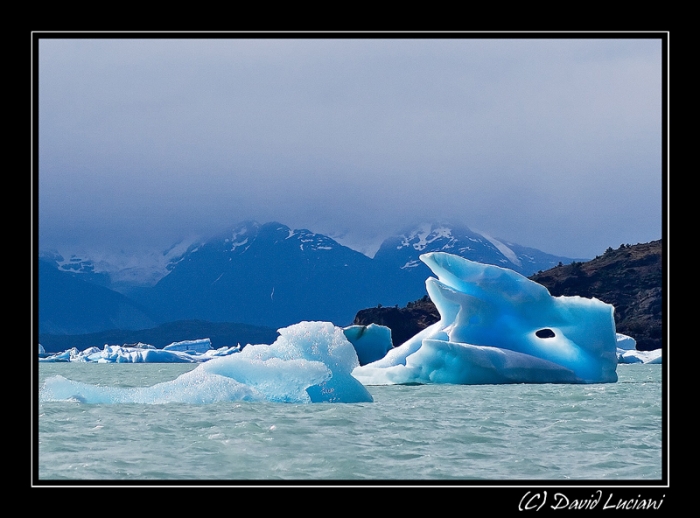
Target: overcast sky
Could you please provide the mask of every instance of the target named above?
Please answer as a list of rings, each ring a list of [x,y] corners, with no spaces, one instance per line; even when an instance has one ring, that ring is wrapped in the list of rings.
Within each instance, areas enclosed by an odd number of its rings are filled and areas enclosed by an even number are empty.
[[[243,220],[273,221],[330,235],[360,250],[372,252],[382,239],[420,222],[438,220],[456,222],[506,240],[568,257],[592,258],[611,246],[659,239],[662,234],[662,43],[660,39],[352,39],[229,39],[40,39],[39,44],[39,248],[119,250],[164,249],[182,237],[215,234]]]

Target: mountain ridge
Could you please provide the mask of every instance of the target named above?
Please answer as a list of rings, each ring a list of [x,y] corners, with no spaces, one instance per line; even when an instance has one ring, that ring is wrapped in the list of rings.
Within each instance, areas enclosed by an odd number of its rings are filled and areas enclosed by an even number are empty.
[[[432,273],[418,258],[423,253],[440,251],[462,256],[474,261],[509,268],[522,274],[527,275],[552,267],[561,262],[573,262],[581,259],[553,255],[472,230],[464,225],[448,225],[444,223],[424,223],[399,235],[388,238],[384,241],[375,255],[374,260],[403,263],[403,269],[415,269],[427,277]]]
[[[189,246],[175,245],[162,254],[168,258],[167,273],[152,286],[120,286],[119,292],[136,307],[144,309],[154,323],[195,319],[217,322],[239,322],[277,328],[305,320],[325,320],[343,326],[351,324],[358,308],[382,304],[386,306],[402,305],[425,295],[425,280],[431,272],[416,258],[425,251],[458,251],[473,260],[523,269],[524,265],[532,271],[558,261],[567,259],[474,233],[466,227],[449,227],[435,223],[422,225],[402,235],[388,238],[373,259],[330,238],[306,229],[293,229],[279,222],[258,223],[254,221],[245,221],[232,226],[209,239],[192,241]],[[99,280],[105,289],[104,277],[87,258],[73,256],[69,261],[55,260],[54,266],[63,275],[62,282],[68,283],[67,276],[77,280]],[[39,287],[44,300],[51,291],[51,283],[42,282]],[[125,328],[144,327],[144,322],[124,322]],[[47,330],[42,309],[40,316],[40,333]],[[40,262],[40,271],[48,268],[48,262]],[[67,325],[62,330],[67,333],[76,332]],[[100,316],[106,325],[113,321]]]

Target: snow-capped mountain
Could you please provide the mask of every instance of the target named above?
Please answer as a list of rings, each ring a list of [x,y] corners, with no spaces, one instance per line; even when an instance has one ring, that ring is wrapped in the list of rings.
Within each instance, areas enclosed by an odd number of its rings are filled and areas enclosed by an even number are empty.
[[[389,300],[404,304],[424,292],[423,284],[413,285],[400,270],[388,273],[386,267],[324,235],[301,229],[295,230],[276,222],[263,224],[244,222],[205,242],[191,247],[178,261],[171,263],[171,271],[152,288],[134,295],[138,301],[161,316],[162,320],[193,319],[236,322],[279,327],[305,320],[326,320],[345,325],[351,323],[358,308],[377,305]]]
[[[40,252],[40,259],[54,264],[59,271],[68,273],[81,280],[113,289],[120,292],[129,293],[134,287],[146,287],[154,285],[169,273],[172,268],[193,245],[199,240],[192,238],[177,242],[164,251],[151,250],[136,254],[118,253],[107,253],[99,251],[89,251],[78,254],[72,253],[67,258],[57,250],[49,250]]]
[[[514,270],[526,276],[556,266],[559,262],[569,263],[574,259],[547,254],[541,251],[491,237],[484,233],[475,232],[464,226],[452,226],[435,223],[426,223],[404,233],[385,240],[375,255],[374,260],[396,265],[403,270],[414,270],[427,279],[431,271],[418,259],[421,254],[440,251],[455,254],[477,262],[496,265]]]
[[[90,283],[102,286],[107,286],[111,284],[111,280],[108,272],[97,268],[94,261],[77,255],[73,254],[67,260],[57,250],[41,251],[39,259],[46,263],[50,263],[61,272],[67,273],[74,277]]]
[[[130,328],[149,319],[159,323],[197,319],[207,321],[241,323],[278,328],[306,320],[325,320],[343,326],[351,324],[358,310],[369,307],[404,305],[425,295],[425,281],[432,273],[419,259],[420,254],[433,251],[445,251],[476,261],[510,268],[527,275],[573,260],[489,237],[464,227],[427,224],[384,241],[373,259],[330,238],[305,229],[294,229],[277,222],[261,224],[247,220],[208,240],[181,242],[161,253],[109,262],[103,257],[70,256],[67,260],[59,253],[43,253],[40,270],[51,270],[51,279],[66,284],[69,279],[99,286],[105,290],[90,296],[96,301],[82,310],[83,319],[96,323],[89,328],[95,332],[99,322],[112,326],[127,321]],[[66,326],[52,315],[51,328],[68,333],[77,325],[68,304],[53,313],[66,317]],[[43,308],[52,307],[54,300],[62,300],[60,294],[45,280],[39,287]],[[113,301],[109,308],[97,303],[98,293]],[[127,320],[116,318],[114,308],[129,316]],[[44,309],[40,308],[40,322],[47,322]],[[78,292],[86,287],[72,284],[72,290]]]

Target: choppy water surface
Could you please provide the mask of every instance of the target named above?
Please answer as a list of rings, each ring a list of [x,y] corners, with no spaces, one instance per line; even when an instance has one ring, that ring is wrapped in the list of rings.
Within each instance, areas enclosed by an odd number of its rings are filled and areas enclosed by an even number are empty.
[[[660,480],[662,472],[662,365],[619,365],[617,383],[586,385],[441,385],[368,387],[375,402],[355,404],[301,404],[232,402],[203,405],[173,404],[85,404],[77,402],[43,402],[39,404],[39,480],[472,480]],[[172,379],[195,366],[178,364],[57,364],[40,364],[40,384],[46,377],[58,374],[77,381],[112,386],[147,386]]]

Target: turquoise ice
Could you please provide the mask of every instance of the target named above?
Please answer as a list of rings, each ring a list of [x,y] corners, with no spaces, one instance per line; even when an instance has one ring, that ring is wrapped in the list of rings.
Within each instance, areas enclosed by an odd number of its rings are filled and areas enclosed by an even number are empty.
[[[248,345],[241,352],[209,360],[174,380],[147,387],[130,388],[96,386],[77,382],[58,376],[47,379],[40,391],[40,400],[72,400],[87,403],[164,403],[175,402],[199,404],[241,400],[296,403],[325,402],[337,403],[372,402],[372,395],[350,372],[360,364],[352,344],[346,339],[342,329],[328,322],[302,322],[279,330],[280,336],[273,344]]]
[[[441,316],[441,320],[390,352],[382,359],[355,369],[352,374],[366,385],[421,383],[491,384],[508,383],[604,383],[617,381],[616,337],[612,306],[599,300],[579,297],[552,297],[546,288],[511,270],[474,262],[448,253],[434,252],[419,257],[438,277],[426,280],[426,287]]]

